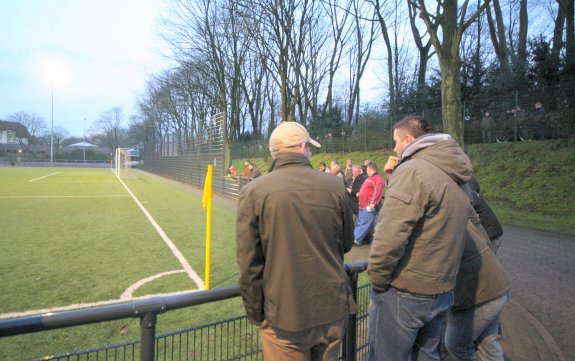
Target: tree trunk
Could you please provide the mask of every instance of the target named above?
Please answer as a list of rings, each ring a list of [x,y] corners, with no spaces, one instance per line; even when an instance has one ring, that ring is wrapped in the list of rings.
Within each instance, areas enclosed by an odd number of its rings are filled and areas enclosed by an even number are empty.
[[[387,62],[387,68],[389,87],[389,111],[392,116],[396,114],[396,97],[394,81],[393,60],[393,54],[391,45],[391,41],[389,36],[388,29],[385,19],[381,11],[381,6],[379,2],[380,1],[376,1],[376,11],[378,19],[381,29],[388,57]]]
[[[441,84],[442,113],[444,132],[450,134],[459,144],[463,146],[464,142],[461,97],[461,83],[460,62],[457,58],[446,62],[441,68],[442,81]]]

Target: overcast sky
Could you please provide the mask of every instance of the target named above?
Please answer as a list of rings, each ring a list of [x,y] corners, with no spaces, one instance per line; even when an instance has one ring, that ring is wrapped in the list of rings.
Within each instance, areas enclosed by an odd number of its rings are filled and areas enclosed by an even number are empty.
[[[83,137],[85,119],[87,134],[93,122],[105,111],[115,106],[122,106],[126,126],[129,116],[135,114],[135,99],[143,90],[149,75],[167,67],[157,50],[157,18],[164,4],[161,0],[0,0],[0,120],[7,120],[9,116],[19,111],[34,113],[43,118],[50,128],[52,116],[52,88],[53,92],[54,126],[63,126],[74,136]]]

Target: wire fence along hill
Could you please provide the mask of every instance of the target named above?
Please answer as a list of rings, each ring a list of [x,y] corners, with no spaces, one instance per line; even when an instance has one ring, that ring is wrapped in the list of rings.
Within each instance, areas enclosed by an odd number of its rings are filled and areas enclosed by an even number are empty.
[[[480,116],[474,116],[468,115],[464,117],[464,138],[465,144],[489,143],[498,143],[555,139],[572,139],[575,135],[575,119],[566,112],[548,111],[530,111],[518,108],[508,110],[491,112],[487,111]],[[393,128],[389,118],[382,117],[359,120],[357,125],[351,130],[345,127],[318,129],[311,129],[310,133],[312,137],[320,142],[322,147],[318,149],[314,149],[314,153],[335,153],[364,152],[382,149],[393,149]],[[243,158],[260,158],[269,156],[267,139],[247,141],[234,141],[231,146],[231,154],[234,159]],[[424,110],[420,113],[432,124],[437,131],[442,131],[441,108]],[[399,118],[391,121],[396,122]]]

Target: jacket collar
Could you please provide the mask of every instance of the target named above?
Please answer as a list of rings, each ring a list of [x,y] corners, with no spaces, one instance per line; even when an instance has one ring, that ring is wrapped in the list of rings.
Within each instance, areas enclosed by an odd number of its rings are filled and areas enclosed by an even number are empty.
[[[312,168],[312,166],[309,159],[303,155],[298,153],[282,153],[272,162],[270,166],[269,171],[270,172],[277,169],[290,166],[307,166]]]

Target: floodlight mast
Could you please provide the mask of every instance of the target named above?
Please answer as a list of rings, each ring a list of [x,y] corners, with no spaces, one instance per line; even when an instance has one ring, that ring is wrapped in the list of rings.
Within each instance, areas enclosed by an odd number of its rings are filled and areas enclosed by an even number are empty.
[[[52,167],[53,163],[53,136],[54,132],[53,128],[54,120],[54,82],[52,79],[51,99],[51,124],[50,145],[50,164]]]
[[[83,139],[84,143],[83,152],[83,161],[85,164],[86,159],[85,156],[86,142],[85,127],[85,123],[86,119],[84,117],[84,122]]]

